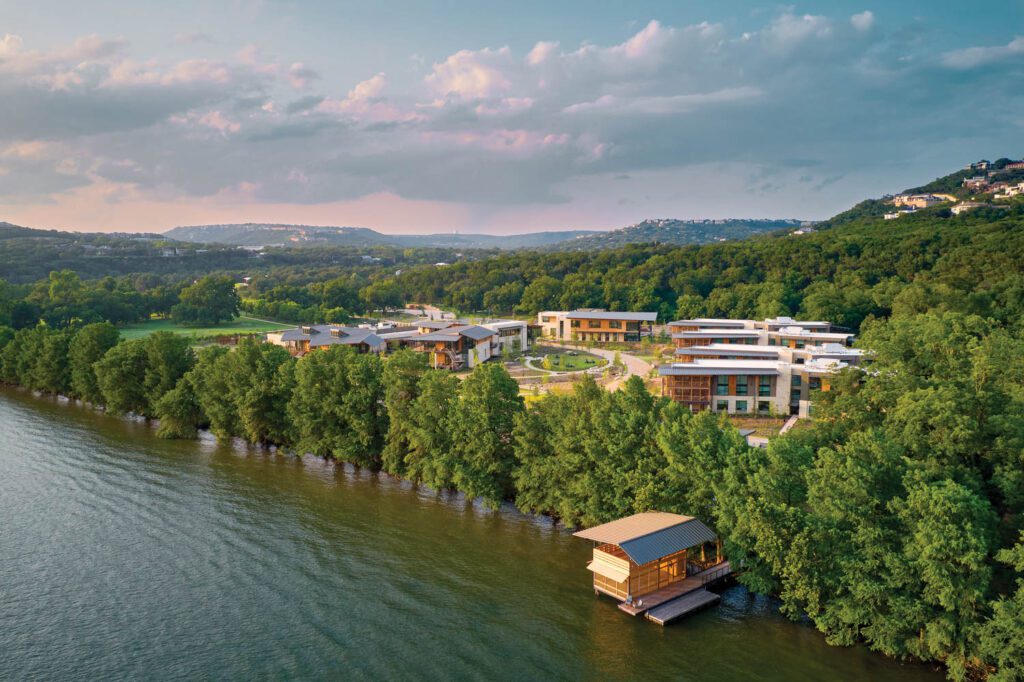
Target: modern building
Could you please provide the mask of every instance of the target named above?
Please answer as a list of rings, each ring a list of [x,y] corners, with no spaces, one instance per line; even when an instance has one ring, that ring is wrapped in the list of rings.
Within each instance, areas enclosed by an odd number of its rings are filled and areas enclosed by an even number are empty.
[[[778,317],[761,321],[751,320],[697,319],[675,321],[669,325],[676,348],[674,362],[659,366],[663,395],[688,405],[694,411],[707,410],[737,414],[745,413],[808,416],[811,408],[810,398],[813,391],[830,389],[830,375],[846,367],[858,364],[864,352],[850,347],[853,334],[834,331],[830,322],[818,321],[798,321],[788,317]]]
[[[556,340],[600,343],[627,342],[639,342],[643,336],[650,336],[651,326],[657,319],[657,312],[631,312],[609,311],[601,309],[579,309],[572,311],[545,311],[538,314],[538,323],[542,329],[542,336]]]
[[[413,351],[428,353],[430,366],[437,369],[446,369],[457,370],[474,367],[492,358],[492,342],[496,335],[495,331],[476,325],[454,325],[440,329],[418,334],[405,340],[405,345]]]
[[[529,323],[518,320],[496,320],[498,321],[482,322],[479,326],[494,331],[496,335],[492,347],[492,355],[501,355],[505,356],[518,354],[528,349],[529,345]]]
[[[300,356],[312,350],[338,345],[352,346],[360,352],[384,352],[387,346],[386,341],[375,333],[374,328],[348,327],[334,325],[309,325],[267,334],[267,341],[287,348],[293,355]]]
[[[851,345],[854,336],[848,333],[833,331],[831,323],[820,321],[799,321],[789,317],[777,317],[763,320],[731,320],[711,318],[702,318],[674,321],[668,325],[674,344],[678,348],[724,343],[777,346],[801,348],[807,345],[832,344]]]

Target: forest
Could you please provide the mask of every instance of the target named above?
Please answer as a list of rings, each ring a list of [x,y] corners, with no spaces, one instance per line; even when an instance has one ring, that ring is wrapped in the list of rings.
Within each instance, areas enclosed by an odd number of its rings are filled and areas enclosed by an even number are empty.
[[[423,356],[405,350],[383,358],[337,347],[295,358],[279,347],[245,339],[236,347],[190,348],[188,340],[164,332],[125,342],[112,322],[177,306],[190,281],[139,289],[130,278],[85,281],[62,271],[37,284],[6,286],[0,303],[0,381],[42,393],[66,395],[118,413],[156,418],[161,437],[189,439],[205,428],[223,440],[236,438],[299,455],[333,458],[496,505],[507,502],[575,528],[654,508],[699,516],[718,530],[729,558],[743,568],[739,579],[754,592],[777,595],[787,616],[808,619],[836,646],[863,642],[892,657],[942,663],[951,679],[1017,680],[1024,676],[1024,211],[1019,204],[1003,210],[981,210],[955,217],[934,209],[884,224],[869,204],[833,220],[811,235],[766,237],[700,247],[633,246],[599,253],[511,253],[445,266],[414,266],[396,276],[334,272],[319,281],[298,264],[257,276],[239,303],[244,308],[293,302],[310,315],[349,313],[416,299],[467,311],[520,312],[582,306],[658,310],[662,318],[695,315],[759,317],[787,313],[829,320],[858,331],[858,345],[870,351],[864,367],[844,370],[829,391],[815,396],[815,417],[761,449],[749,448],[734,428],[713,413],[691,414],[632,379],[612,394],[585,380],[569,395],[553,395],[526,404],[501,363],[482,363],[465,379],[427,369]]]

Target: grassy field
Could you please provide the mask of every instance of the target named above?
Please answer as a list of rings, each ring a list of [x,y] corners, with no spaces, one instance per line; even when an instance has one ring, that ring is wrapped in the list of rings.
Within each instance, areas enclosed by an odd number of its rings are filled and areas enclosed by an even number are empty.
[[[558,349],[547,347],[535,347],[530,353],[535,356],[543,356],[551,361],[550,371],[576,371],[605,366],[607,361],[597,356],[581,351],[562,351]],[[546,367],[542,360],[532,363],[537,367]]]
[[[144,337],[158,331],[168,331],[181,335],[188,336],[198,339],[239,334],[254,334],[294,327],[295,325],[282,324],[260,320],[244,316],[240,316],[232,321],[211,327],[191,327],[182,325],[166,319],[156,319],[145,322],[130,325],[120,328],[121,337],[128,340]]]
[[[739,429],[754,429],[754,436],[770,438],[776,436],[781,428],[787,420],[787,418],[770,417],[757,417],[755,416],[747,417],[731,415],[728,418],[732,425]]]

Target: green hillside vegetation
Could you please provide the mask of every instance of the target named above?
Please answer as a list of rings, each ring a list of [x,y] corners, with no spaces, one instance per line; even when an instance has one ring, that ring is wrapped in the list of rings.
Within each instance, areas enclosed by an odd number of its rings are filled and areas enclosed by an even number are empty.
[[[778,230],[791,230],[803,224],[798,220],[739,219],[719,220],[685,220],[661,219],[643,221],[635,225],[606,232],[594,233],[550,245],[547,250],[568,251],[588,251],[600,249],[616,248],[635,243],[667,244],[674,245],[704,244],[729,240],[741,239]]]

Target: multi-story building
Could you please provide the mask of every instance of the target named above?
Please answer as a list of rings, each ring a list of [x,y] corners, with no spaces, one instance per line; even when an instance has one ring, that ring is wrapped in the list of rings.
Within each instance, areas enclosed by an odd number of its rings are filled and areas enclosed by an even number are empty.
[[[544,337],[568,341],[604,343],[617,342],[639,342],[642,336],[650,336],[652,324],[657,320],[657,312],[630,312],[608,311],[600,309],[580,309],[572,311],[545,311],[538,314],[538,322]]]
[[[492,341],[496,335],[495,331],[476,325],[455,325],[411,336],[405,340],[405,345],[413,351],[428,353],[429,362],[432,368],[457,370],[465,368],[471,368],[492,358]]]
[[[858,364],[863,352],[849,347],[853,335],[832,331],[829,322],[799,322],[789,318],[775,318],[763,321],[707,319],[681,320],[670,324],[676,342],[675,361],[659,367],[664,395],[688,405],[693,410],[709,410],[731,413],[786,414],[809,415],[811,391],[829,389],[829,376],[845,367]]]

